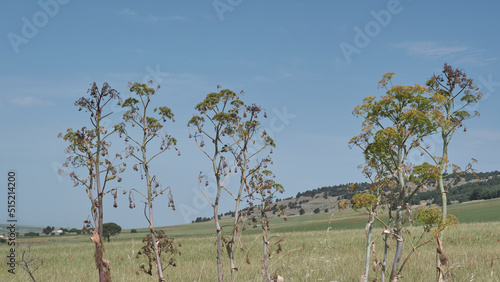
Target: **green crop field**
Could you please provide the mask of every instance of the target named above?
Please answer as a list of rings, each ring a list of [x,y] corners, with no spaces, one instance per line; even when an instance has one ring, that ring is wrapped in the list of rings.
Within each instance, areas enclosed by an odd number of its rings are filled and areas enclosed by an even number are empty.
[[[270,241],[273,252],[270,261],[272,272],[281,275],[287,281],[358,281],[363,271],[366,239],[364,229],[368,217],[359,212],[346,211],[341,214],[337,212],[289,217],[286,222],[281,218],[272,219],[271,226],[273,237]],[[460,224],[445,230],[445,252],[449,259],[447,268],[449,281],[500,281],[500,199],[451,205],[449,211],[459,218]],[[34,274],[38,281],[98,281],[93,258],[94,246],[86,235],[18,238],[16,249],[18,259],[23,250],[27,252],[29,245],[32,257],[43,259],[43,264]],[[215,281],[217,269],[215,260],[216,254],[213,221],[193,224],[167,227],[163,229],[180,244],[181,255],[176,257],[176,267],[170,267],[165,271],[171,281]],[[139,264],[145,261],[144,257],[136,258],[137,252],[142,245],[141,238],[148,233],[144,229],[138,229],[138,234],[125,230],[117,237],[112,237],[111,243],[105,243],[105,258],[110,260],[113,281],[155,281],[143,273],[136,274]],[[236,262],[239,269],[237,281],[263,281],[261,264],[262,238],[256,229],[249,225],[242,238],[244,249],[237,252]],[[435,247],[434,241],[418,249],[410,258],[403,271],[404,278],[400,281],[433,281],[435,277]],[[16,276],[8,273],[8,265],[3,264],[0,273],[0,281],[31,281],[20,266],[16,266]],[[412,236],[407,236],[403,258],[410,254],[414,236],[420,236],[423,227],[409,227]],[[376,227],[373,233],[378,259],[382,256],[382,229]],[[282,239],[282,251],[278,253],[275,243],[278,239]],[[225,262],[225,277],[229,280],[230,274],[226,257]],[[380,268],[376,272],[371,272],[369,281],[376,277],[380,277]],[[1,244],[2,255],[8,253],[8,245]],[[423,238],[431,240],[433,235],[426,233]],[[389,252],[389,259],[393,256],[394,247]],[[230,225],[230,219],[225,219],[224,223]],[[250,264],[246,263],[248,257]]]

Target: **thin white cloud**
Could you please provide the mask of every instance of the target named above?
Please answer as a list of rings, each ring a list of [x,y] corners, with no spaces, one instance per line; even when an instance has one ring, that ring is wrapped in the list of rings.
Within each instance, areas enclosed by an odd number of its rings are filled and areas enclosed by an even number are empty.
[[[273,80],[267,77],[259,76],[254,76],[252,79],[259,82],[269,82],[273,81]]]
[[[54,103],[50,101],[47,101],[43,100],[33,97],[24,97],[20,98],[17,98],[11,99],[11,102],[16,105],[24,107],[39,106],[47,106],[54,105]]]
[[[126,8],[125,8],[117,12],[121,15],[133,18],[133,19],[146,22],[151,22],[172,21],[186,21],[187,19],[186,17],[178,15],[168,16],[159,16],[152,14],[141,14],[133,10]]]
[[[164,18],[168,20],[179,21],[183,21],[187,20],[187,18],[183,16],[177,15],[173,15],[175,16],[169,16]]]
[[[458,53],[464,52],[470,49],[466,46],[446,46],[434,41],[422,41],[420,42],[404,42],[396,44],[396,47],[399,48],[405,49],[408,54],[412,55],[429,57],[434,58],[452,55]]]
[[[127,16],[134,16],[138,14],[134,11],[130,9],[126,8],[125,8],[121,10],[120,9],[119,14]]]
[[[403,49],[410,55],[432,59],[445,58],[446,60],[450,60],[457,64],[463,65],[464,64],[479,66],[483,66],[497,60],[497,58],[491,57],[486,57],[486,50],[477,49],[464,45],[448,45],[434,41],[406,41],[394,45],[396,48]]]
[[[348,65],[347,61],[343,58],[339,57],[335,57],[337,58],[333,59],[333,64],[336,69],[340,69],[346,67],[344,66]]]
[[[468,64],[477,66],[481,66],[488,65],[488,64],[497,60],[497,58],[491,57],[487,58],[480,55],[482,54],[476,53],[478,54],[468,54],[460,57],[456,62],[459,64]]]
[[[233,62],[238,64],[239,64],[245,67],[250,67],[257,68],[258,66],[258,64],[254,61],[243,60],[239,60],[238,62]],[[230,61],[229,61],[227,62],[230,63],[234,63]]]
[[[148,15],[144,18],[142,18],[149,22],[157,22],[161,21],[161,17],[156,16],[151,14]]]

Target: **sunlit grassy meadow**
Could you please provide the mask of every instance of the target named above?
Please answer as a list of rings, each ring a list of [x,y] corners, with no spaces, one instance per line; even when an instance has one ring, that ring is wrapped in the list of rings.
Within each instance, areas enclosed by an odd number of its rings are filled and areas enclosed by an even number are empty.
[[[366,239],[364,229],[367,216],[348,211],[343,213],[307,215],[289,218],[286,222],[281,219],[273,219],[271,226],[274,238],[270,239],[273,252],[271,259],[271,270],[289,281],[358,281],[364,267],[365,243]],[[479,217],[470,217],[458,225],[447,229],[445,236],[445,252],[450,261],[447,268],[449,281],[500,281],[500,220],[494,220],[500,216],[500,200],[495,200],[451,206],[450,212],[456,214],[460,221],[462,215],[475,214]],[[38,281],[98,281],[93,258],[94,244],[85,236],[54,236],[35,238],[19,238],[17,252],[31,244],[31,255],[44,260],[43,264],[34,274]],[[170,281],[216,281],[215,237],[211,235],[213,227],[211,222],[200,223],[166,228],[167,233],[176,238],[175,242],[181,244],[180,250],[182,254],[177,257],[177,267],[167,268],[166,273]],[[105,258],[110,260],[113,281],[154,281],[144,273],[136,274],[140,263],[144,258],[136,258],[137,252],[142,245],[141,238],[147,233],[142,229],[138,229],[139,233],[130,233],[126,230],[106,245]],[[242,238],[244,250],[237,253],[238,281],[262,281],[261,259],[262,255],[262,238],[258,232],[250,227]],[[435,243],[431,242],[417,250],[409,260],[403,271],[403,281],[433,281],[435,276]],[[7,266],[3,264],[0,274],[0,281],[31,281],[19,265],[16,268],[17,275],[7,273]],[[375,228],[373,233],[376,244],[377,257],[381,259],[383,250],[381,228]],[[411,252],[411,237],[407,237],[403,258]],[[417,226],[409,229],[412,236],[419,236],[423,228]],[[276,253],[277,246],[272,244],[280,238],[282,239],[282,252]],[[379,267],[376,273],[371,270],[369,280],[381,276]],[[225,264],[226,279],[230,277],[227,258]],[[7,253],[7,245],[2,244],[2,254]],[[488,218],[491,222],[481,222],[481,216]],[[432,239],[432,234],[426,233],[424,239]],[[393,257],[394,248],[390,248],[389,259]],[[248,254],[250,264],[245,263]]]

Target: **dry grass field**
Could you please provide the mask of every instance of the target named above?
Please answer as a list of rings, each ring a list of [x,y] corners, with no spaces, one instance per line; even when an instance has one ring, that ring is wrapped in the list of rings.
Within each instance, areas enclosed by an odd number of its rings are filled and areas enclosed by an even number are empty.
[[[285,281],[358,281],[364,269],[365,238],[364,227],[366,216],[347,212],[341,216],[336,213],[328,219],[326,214],[322,214],[299,217],[292,217],[286,222],[281,220],[275,221],[271,243],[273,250],[270,260],[272,272],[284,277]],[[500,221],[461,223],[446,230],[445,251],[449,259],[447,276],[450,281],[500,281]],[[93,258],[93,243],[85,236],[54,236],[50,237],[19,238],[16,251],[18,255],[30,245],[32,256],[43,260],[43,264],[34,274],[38,281],[98,281]],[[180,245],[181,255],[176,257],[176,267],[167,268],[166,273],[170,281],[216,281],[215,237],[210,234],[210,222],[166,228]],[[114,281],[153,281],[157,280],[142,273],[136,274],[140,263],[144,258],[136,258],[137,252],[142,245],[140,238],[146,234],[142,229],[137,234],[125,231],[106,245],[105,257],[111,261],[112,276]],[[237,265],[239,269],[237,281],[263,281],[261,262],[262,252],[262,239],[258,232],[252,231],[243,236],[244,251],[237,251]],[[433,281],[435,276],[435,243],[430,243],[418,249],[409,260],[403,271],[404,278],[399,281]],[[16,266],[16,276],[7,272],[8,266],[3,263],[0,273],[0,281],[32,281],[20,267]],[[422,231],[422,226],[409,228],[412,235],[406,239],[404,257],[411,252],[412,236],[418,236]],[[377,228],[373,231],[378,258],[382,256],[382,229]],[[283,239],[281,253],[276,253],[277,247],[273,243],[279,238]],[[359,229],[336,229],[344,223],[349,228],[357,221]],[[228,282],[230,276],[227,258],[225,262],[225,277]],[[375,272],[371,271],[369,280],[380,276],[380,268]],[[1,244],[2,255],[8,253],[7,244]],[[499,209],[499,201],[495,200],[490,208]],[[393,257],[394,247],[389,250],[389,258]],[[426,233],[423,238],[431,239],[431,233]],[[316,226],[330,226],[317,231]],[[300,231],[304,226],[310,230]],[[466,205],[455,208],[465,209]],[[247,255],[251,264],[246,263]]]

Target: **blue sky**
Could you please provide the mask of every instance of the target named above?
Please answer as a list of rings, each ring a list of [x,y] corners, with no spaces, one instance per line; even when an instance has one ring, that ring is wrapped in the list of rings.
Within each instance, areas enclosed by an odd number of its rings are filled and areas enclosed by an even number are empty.
[[[89,214],[89,204],[82,187],[74,187],[68,176],[57,176],[56,171],[65,158],[65,143],[56,136],[68,128],[78,128],[87,124],[88,117],[74,106],[74,101],[85,95],[92,82],[107,82],[125,98],[130,96],[126,83],[153,79],[163,86],[155,100],[158,105],[167,105],[174,111],[176,121],[168,126],[167,131],[178,139],[182,157],[170,151],[152,164],[161,184],[172,187],[177,211],[166,208],[167,198],[157,198],[155,223],[160,226],[189,222],[199,216],[211,217],[211,209],[197,191],[197,176],[200,171],[209,172],[208,161],[188,136],[187,121],[194,112],[194,106],[219,85],[236,91],[245,90],[245,101],[262,105],[269,114],[264,126],[272,133],[277,144],[273,169],[286,191],[281,197],[294,196],[297,192],[320,187],[364,180],[357,166],[363,162],[360,150],[347,148],[349,139],[360,132],[361,120],[350,114],[366,95],[383,95],[376,85],[385,72],[396,72],[395,83],[404,85],[423,84],[434,73],[439,73],[444,63],[461,68],[481,87],[485,99],[476,107],[482,116],[467,122],[467,132],[457,134],[451,146],[450,159],[461,166],[467,164],[472,157],[477,159],[476,169],[483,171],[498,170],[500,153],[500,97],[499,38],[496,32],[500,24],[497,14],[500,4],[494,0],[476,3],[465,1],[444,2],[400,1],[256,1],[240,0],[192,1],[98,1],[43,0],[39,1],[4,1],[1,5],[0,125],[3,131],[0,141],[0,182],[7,183],[7,170],[15,169],[19,174],[18,215],[20,224],[43,226],[79,227]],[[121,196],[118,210],[106,205],[105,222],[115,222],[125,228],[146,227],[140,202],[135,210],[129,210],[126,196]],[[131,169],[124,174],[123,189],[140,188],[139,175]],[[220,210],[227,211],[235,205],[226,197]],[[109,119],[109,123],[120,122],[120,108],[114,108],[116,115]],[[0,210],[6,211],[6,200],[1,200]],[[439,144],[437,139],[430,141],[436,150]]]

